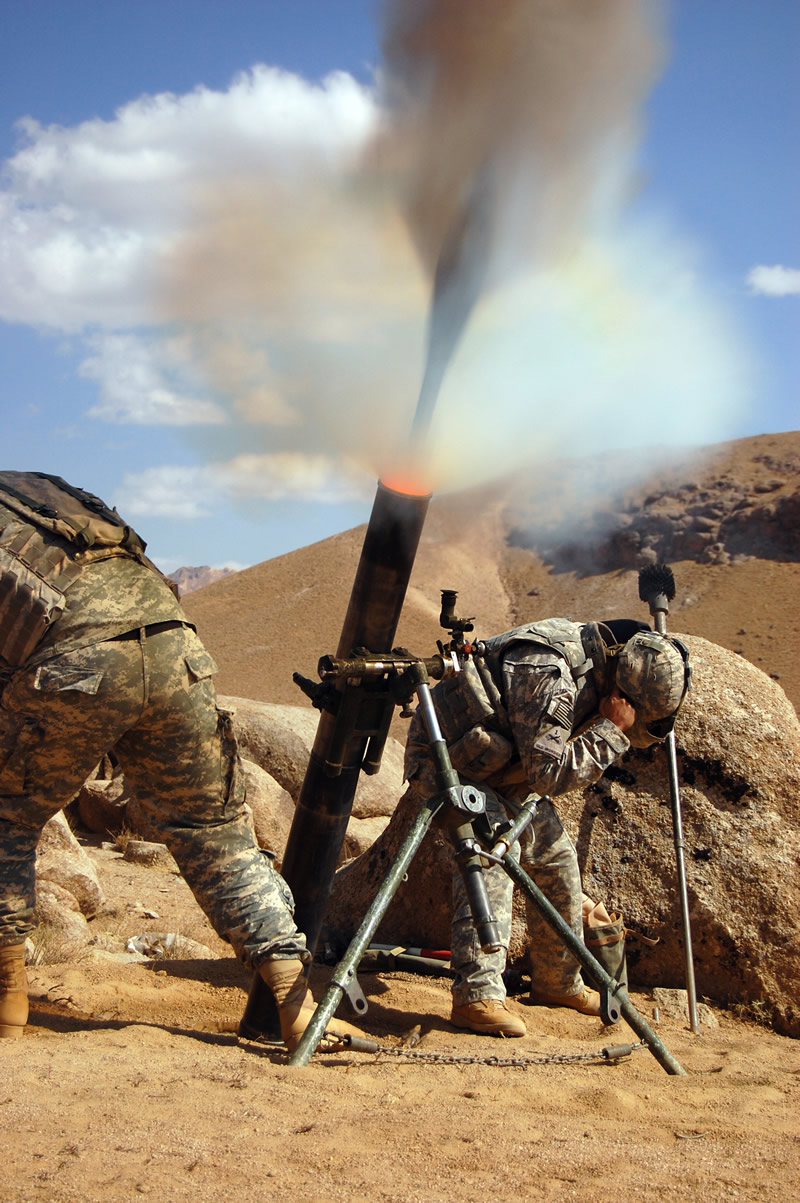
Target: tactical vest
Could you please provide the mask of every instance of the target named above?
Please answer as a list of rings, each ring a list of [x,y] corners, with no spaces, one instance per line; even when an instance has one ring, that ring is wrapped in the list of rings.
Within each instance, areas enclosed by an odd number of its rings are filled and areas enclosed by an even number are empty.
[[[605,663],[605,645],[598,623],[580,624],[557,618],[523,625],[478,643],[473,656],[465,662],[461,672],[437,685],[433,692],[437,714],[445,741],[450,745],[461,738],[473,727],[481,726],[505,735],[510,735],[510,726],[502,691],[502,657],[514,644],[525,643],[542,650],[554,652],[564,660],[576,685],[590,672],[602,673]]]
[[[15,515],[0,531],[0,661],[11,667],[20,667],[33,652],[49,628],[64,612],[66,591],[89,564],[117,556],[130,557],[162,575],[145,554],[146,543],[122,519],[99,498],[48,473],[0,472],[0,504]],[[166,582],[177,593],[173,581]]]

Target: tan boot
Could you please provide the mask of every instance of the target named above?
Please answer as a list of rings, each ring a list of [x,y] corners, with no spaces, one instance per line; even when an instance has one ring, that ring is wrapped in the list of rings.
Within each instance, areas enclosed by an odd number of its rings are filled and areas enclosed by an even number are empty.
[[[25,966],[25,944],[20,944],[0,946],[0,1038],[13,1038],[22,1036],[29,1012]]]
[[[294,1052],[316,1009],[316,1004],[308,987],[303,964],[299,959],[278,959],[265,962],[259,968],[260,975],[273,993],[278,1008],[282,1037],[290,1052]],[[344,1040],[336,1041],[335,1036],[362,1036],[361,1031],[347,1022],[334,1018],[329,1021],[326,1031],[332,1037],[325,1040],[325,1051],[337,1051],[347,1046]]]
[[[555,1007],[564,1007],[573,1009],[584,1015],[597,1017],[601,1016],[600,996],[598,992],[588,988],[584,988],[576,993],[561,995],[552,995],[541,993],[531,990],[530,996],[531,1002],[537,1005],[543,1005]]]
[[[468,1003],[459,1005],[453,1003],[450,1021],[456,1027],[488,1035],[504,1037],[520,1037],[526,1035],[527,1030],[524,1021],[509,1010],[505,1000],[481,999]]]

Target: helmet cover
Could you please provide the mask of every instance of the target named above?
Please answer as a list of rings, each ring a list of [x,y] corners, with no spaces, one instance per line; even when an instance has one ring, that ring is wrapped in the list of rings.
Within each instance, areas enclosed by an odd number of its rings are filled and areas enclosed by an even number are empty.
[[[662,721],[675,717],[687,690],[689,677],[688,659],[676,642],[658,632],[638,632],[624,644],[617,657],[616,686],[629,699],[636,709],[636,722],[633,729],[627,733],[634,746],[645,746],[664,738],[671,728],[669,724],[661,731]],[[653,723],[656,729],[649,730]]]

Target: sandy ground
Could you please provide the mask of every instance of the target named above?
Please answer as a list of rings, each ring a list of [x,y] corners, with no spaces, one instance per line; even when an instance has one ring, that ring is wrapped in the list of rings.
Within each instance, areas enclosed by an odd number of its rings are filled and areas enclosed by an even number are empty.
[[[3,1197],[15,1201],[121,1200],[149,1194],[161,1199],[304,1200],[394,1201],[483,1200],[496,1196],[605,1203],[610,1198],[653,1200],[787,1200],[793,1197],[800,1158],[800,1060],[797,1043],[729,1013],[712,1010],[712,1024],[694,1036],[682,1018],[653,1017],[653,1000],[634,991],[633,1001],[686,1072],[686,1077],[669,1076],[647,1049],[611,1065],[597,1056],[604,1046],[638,1039],[624,1022],[612,1029],[573,1013],[510,1003],[526,1020],[530,1033],[522,1040],[500,1041],[455,1032],[448,1023],[448,981],[405,975],[364,975],[361,981],[371,1005],[361,1026],[389,1049],[398,1049],[407,1030],[421,1024],[419,1051],[463,1056],[586,1057],[583,1061],[533,1064],[523,1068],[400,1060],[390,1054],[317,1054],[308,1068],[291,1068],[284,1050],[235,1037],[250,978],[211,931],[182,880],[170,869],[133,866],[96,840],[87,844],[107,895],[107,908],[92,924],[99,936],[129,937],[145,930],[176,931],[206,944],[220,958],[124,964],[92,957],[31,968],[32,1017],[22,1040],[0,1042],[4,1081],[0,1091],[0,1114],[7,1137]],[[314,971],[315,994],[320,998],[328,970]]]

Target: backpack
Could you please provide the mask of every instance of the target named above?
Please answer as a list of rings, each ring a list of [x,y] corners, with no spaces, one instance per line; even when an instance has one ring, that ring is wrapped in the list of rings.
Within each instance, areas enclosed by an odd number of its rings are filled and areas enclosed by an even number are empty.
[[[58,476],[35,472],[4,471],[0,473],[0,504],[14,515],[0,530],[0,661],[11,667],[20,667],[33,652],[51,625],[64,613],[66,591],[89,564],[117,556],[132,558],[162,575],[145,554],[146,543],[97,496],[71,485]],[[175,583],[166,581],[177,595]]]

